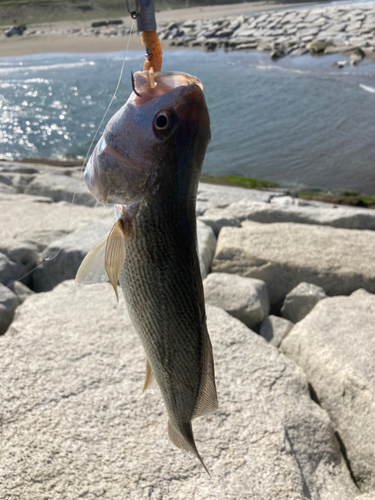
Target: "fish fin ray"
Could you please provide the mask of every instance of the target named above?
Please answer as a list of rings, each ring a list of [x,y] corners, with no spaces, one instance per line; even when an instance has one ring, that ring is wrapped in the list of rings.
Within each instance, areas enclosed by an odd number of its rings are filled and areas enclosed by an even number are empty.
[[[77,272],[75,280],[77,283],[86,284],[91,284],[105,282],[109,280],[108,276],[105,269],[105,252],[107,239],[108,235],[107,235],[99,241],[88,253],[82,262]]]
[[[197,456],[207,473],[211,478],[211,475],[204,463],[203,460],[198,451],[195,442],[191,422],[185,423],[182,429],[184,432],[185,436],[184,436],[174,428],[170,421],[168,421],[168,435],[171,442],[177,447],[184,450],[192,453]]]
[[[105,269],[109,278],[109,280],[113,287],[116,295],[117,301],[119,300],[117,288],[117,284],[125,258],[125,246],[124,241],[125,241],[121,218],[114,225],[108,236],[105,251]]]
[[[218,407],[217,393],[215,384],[214,365],[212,347],[210,339],[207,330],[206,332],[206,348],[207,358],[206,373],[204,385],[200,398],[196,407],[193,414],[192,419],[202,416],[215,411]]]
[[[157,386],[156,380],[155,378],[150,364],[148,358],[146,358],[146,374],[144,386],[142,392],[145,392],[147,389],[152,388],[156,388]]]

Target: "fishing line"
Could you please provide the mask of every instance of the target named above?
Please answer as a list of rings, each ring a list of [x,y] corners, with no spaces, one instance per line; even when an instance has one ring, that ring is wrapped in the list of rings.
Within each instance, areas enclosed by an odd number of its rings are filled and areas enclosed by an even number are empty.
[[[79,173],[82,178],[83,171],[91,152],[94,143],[101,127],[117,94],[122,78],[131,37],[134,29],[135,18],[132,17],[132,20],[129,35],[127,42],[120,72],[116,87],[111,99],[97,128],[89,147],[79,172]],[[6,286],[9,287],[17,281],[21,280],[33,272],[43,264],[51,261],[58,257],[62,250],[69,232],[69,228],[73,207],[77,192],[75,189],[70,206],[67,224],[63,240],[60,247],[54,255],[50,256],[40,257],[38,264],[33,269],[7,284]]]

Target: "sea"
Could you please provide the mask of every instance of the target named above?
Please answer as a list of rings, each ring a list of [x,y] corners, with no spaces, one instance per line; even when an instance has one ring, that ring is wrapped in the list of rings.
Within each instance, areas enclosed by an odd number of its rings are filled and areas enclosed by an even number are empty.
[[[202,81],[211,119],[212,139],[205,157],[203,172],[215,176],[233,175],[251,177],[275,182],[281,186],[296,189],[321,189],[335,193],[348,191],[375,196],[375,63],[339,69],[333,63],[348,59],[341,55],[286,57],[273,63],[268,53],[219,51],[208,53],[197,50],[173,50],[164,53],[163,70],[183,71],[195,75]],[[14,159],[35,158],[84,161],[91,144],[95,145],[108,119],[125,103],[131,92],[131,73],[142,69],[144,52],[128,52],[117,93],[95,139],[95,134],[117,86],[124,58],[124,52],[99,54],[50,54],[0,59],[0,159]]]

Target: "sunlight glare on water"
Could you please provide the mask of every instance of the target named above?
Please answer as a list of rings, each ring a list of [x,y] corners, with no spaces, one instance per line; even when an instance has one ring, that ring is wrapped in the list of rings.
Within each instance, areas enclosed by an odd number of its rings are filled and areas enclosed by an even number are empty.
[[[354,68],[350,67],[340,70],[332,67],[332,62],[344,59],[340,56],[285,58],[274,64],[267,53],[216,52],[208,54],[198,51],[170,51],[165,54],[163,70],[179,70],[193,74],[202,80],[211,117],[212,138],[204,164],[204,172],[214,175],[244,175],[274,181],[285,186],[303,186],[336,189],[356,189],[369,194],[375,194],[375,119],[375,64]],[[29,158],[84,159],[92,138],[115,89],[120,70],[123,53],[107,54],[56,54],[4,59],[0,60],[0,158],[13,159]],[[142,52],[130,52],[126,62],[124,76],[117,95],[108,115],[108,119],[125,103],[131,91],[130,70],[141,70],[144,56]]]

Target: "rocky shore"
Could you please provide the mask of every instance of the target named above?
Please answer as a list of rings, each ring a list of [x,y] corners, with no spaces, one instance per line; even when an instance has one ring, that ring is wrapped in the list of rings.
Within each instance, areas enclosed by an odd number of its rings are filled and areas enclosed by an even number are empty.
[[[343,6],[328,6],[312,8],[287,9],[259,12],[250,15],[230,16],[204,20],[200,19],[181,22],[175,21],[158,23],[159,38],[173,47],[200,47],[207,51],[211,51],[221,48],[228,50],[248,50],[269,51],[272,59],[277,59],[285,55],[299,56],[309,52],[313,55],[338,53],[350,55],[353,64],[357,64],[365,57],[375,57],[375,5]],[[130,30],[127,20],[125,24],[116,24],[83,28],[57,29],[42,29],[26,31],[25,36],[30,37],[49,35],[106,38],[122,37],[129,34]]]
[[[273,60],[286,55],[302,55],[309,52],[313,55],[338,53],[351,54],[352,62],[357,62],[366,56],[375,57],[375,6],[342,7],[334,6],[306,9],[291,9],[260,13],[253,15],[221,18],[211,21],[188,21],[184,23],[170,23],[167,27],[160,26],[160,38],[170,40],[173,46],[200,46],[209,51],[221,48],[228,50],[252,50],[269,51]]]
[[[212,475],[210,480],[194,457],[175,449],[167,440],[165,411],[158,391],[148,391],[141,397],[144,374],[144,355],[121,298],[119,305],[109,284],[78,286],[72,280],[84,256],[113,226],[113,210],[96,206],[76,167],[54,167],[45,165],[0,162],[0,207],[2,215],[0,254],[0,385],[1,439],[0,498],[96,499],[253,499],[375,500],[375,265],[375,210],[300,200],[281,190],[259,191],[200,183],[197,204],[199,256],[207,306],[208,325],[213,345],[220,410],[194,422],[198,446]],[[76,192],[74,205],[69,204]]]

